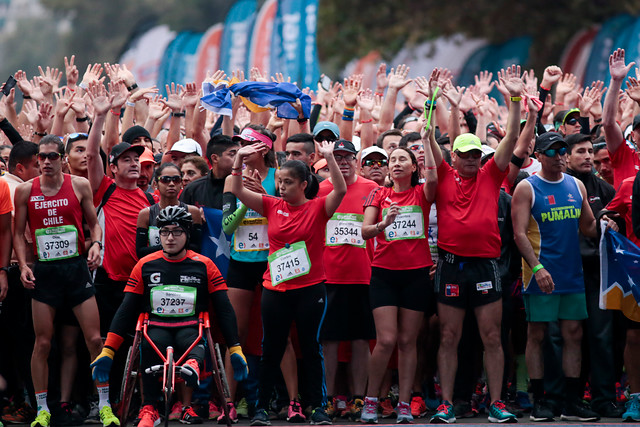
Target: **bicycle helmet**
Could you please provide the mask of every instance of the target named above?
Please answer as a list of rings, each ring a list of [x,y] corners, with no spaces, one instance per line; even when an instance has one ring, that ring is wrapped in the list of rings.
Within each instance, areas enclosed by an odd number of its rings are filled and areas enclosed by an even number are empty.
[[[187,209],[181,206],[168,206],[159,212],[156,223],[158,228],[161,228],[168,225],[174,225],[179,226],[189,233],[193,223],[192,216]]]

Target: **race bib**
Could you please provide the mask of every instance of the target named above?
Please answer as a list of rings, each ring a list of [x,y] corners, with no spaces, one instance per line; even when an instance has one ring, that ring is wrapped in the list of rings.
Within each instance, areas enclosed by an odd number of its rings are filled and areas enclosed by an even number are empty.
[[[360,214],[353,214],[335,213],[327,223],[326,228],[326,245],[328,246],[351,245],[363,248],[366,246],[365,241],[362,237],[361,231],[364,216]]]
[[[234,233],[234,250],[237,252],[245,252],[267,250],[269,249],[268,232],[268,221],[265,217],[250,218],[244,218]]]
[[[425,238],[423,213],[420,206],[411,205],[399,207],[399,212],[394,221],[391,225],[385,228],[385,236],[387,241],[410,239],[420,239]],[[386,217],[388,208],[383,209],[383,217]]]
[[[161,245],[160,235],[159,232],[159,228],[155,226],[149,226],[148,233],[149,242],[149,246],[157,246]]]
[[[269,255],[268,260],[270,271],[271,280],[274,287],[285,281],[308,274],[309,274],[311,265],[305,242],[297,242],[287,247],[283,248]]]
[[[157,286],[152,288],[150,294],[152,312],[158,316],[167,317],[182,317],[194,315],[196,302],[197,289],[193,287],[174,285],[167,285],[165,286]]]
[[[43,228],[35,231],[37,253],[39,260],[43,261],[67,259],[79,255],[78,244],[78,232],[75,226],[71,225],[64,225],[66,226]]]

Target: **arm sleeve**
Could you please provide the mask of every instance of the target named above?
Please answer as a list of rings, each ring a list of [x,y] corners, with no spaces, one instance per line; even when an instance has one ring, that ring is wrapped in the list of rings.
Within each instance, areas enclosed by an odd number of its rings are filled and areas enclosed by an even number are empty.
[[[313,129],[317,123],[322,107],[320,104],[313,104],[310,116],[310,129]]]
[[[544,106],[546,99],[550,92],[549,90],[542,88],[542,86],[539,86],[539,99],[542,103],[544,107]],[[544,109],[545,108],[541,108],[538,112],[537,116],[536,125],[538,126],[538,130],[539,129],[541,125],[544,129],[544,124],[543,126],[541,122]]]
[[[149,240],[148,235],[148,229],[144,228],[137,228],[136,237],[136,253],[139,259],[143,258],[145,256],[162,249],[161,245],[151,246],[148,245]]]
[[[469,129],[469,133],[471,133],[475,134],[477,127],[477,119],[474,114],[471,110],[468,111],[464,113],[464,118],[467,124]]]
[[[210,295],[215,315],[221,332],[228,347],[239,345],[239,338],[235,313],[233,308],[229,300],[226,289],[221,291],[217,291],[211,294]]]
[[[244,217],[248,209],[244,204],[239,208],[237,208],[236,197],[230,192],[225,192],[223,195],[223,217],[222,226],[225,233],[229,235],[233,233],[237,228]]]
[[[580,133],[586,135],[590,135],[590,130],[589,117],[584,117],[580,116],[579,118],[579,122],[581,125],[581,129]]]
[[[5,117],[0,123],[0,128],[4,133],[10,141],[12,145],[14,145],[24,140],[21,136],[8,120]]]
[[[199,253],[201,248],[202,240],[202,224],[196,224],[194,223],[191,229],[190,242],[188,248],[194,251]]]
[[[631,215],[634,235],[640,239],[640,171],[636,176],[633,183],[632,194],[632,210]]]

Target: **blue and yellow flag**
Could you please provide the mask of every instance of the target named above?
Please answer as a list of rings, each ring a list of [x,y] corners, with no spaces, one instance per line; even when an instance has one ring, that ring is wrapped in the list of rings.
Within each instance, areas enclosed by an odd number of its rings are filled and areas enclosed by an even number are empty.
[[[609,309],[620,310],[628,318],[634,321],[640,322],[640,288],[638,284],[640,280],[640,248],[620,233],[608,229],[603,232],[600,244],[601,262],[601,288],[599,305],[601,309]]]

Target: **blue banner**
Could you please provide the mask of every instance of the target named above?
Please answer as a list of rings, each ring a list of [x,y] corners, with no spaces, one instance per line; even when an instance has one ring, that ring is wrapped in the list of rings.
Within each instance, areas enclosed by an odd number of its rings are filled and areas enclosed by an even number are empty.
[[[271,66],[272,72],[281,72],[285,78],[291,77],[291,82],[296,82],[302,86],[305,57],[305,45],[304,41],[305,35],[305,0],[279,0],[274,26],[271,54]]]
[[[587,64],[583,81],[585,85],[589,84],[593,81],[601,80],[605,82],[605,86],[609,84],[609,70],[608,65],[609,57],[613,50],[619,47],[626,47],[615,45],[621,33],[633,26],[634,19],[627,15],[620,15],[610,19],[604,23],[595,38]]]
[[[184,84],[195,80],[195,69],[196,53],[203,33],[182,32],[172,41],[166,49],[159,69],[157,85],[163,95],[166,96],[165,85],[174,82],[180,84]]]
[[[601,262],[601,289],[599,305],[601,309],[610,309],[621,310],[626,317],[635,321],[640,321],[640,287],[634,281],[640,281],[640,248],[620,233],[607,229],[602,235],[600,244]]]
[[[213,260],[223,276],[226,280],[230,256],[230,248],[231,236],[225,234],[222,228],[222,210],[204,207],[202,207],[204,212],[206,221],[203,225],[201,250],[200,253]]]
[[[247,69],[249,50],[249,44],[257,9],[257,4],[256,0],[239,0],[231,9],[227,15],[224,26],[221,48],[220,59],[220,68],[230,76],[233,71],[240,70],[245,71],[247,78],[249,69]]]
[[[308,87],[315,90],[317,81],[319,80],[320,74],[319,62],[316,42],[317,38],[317,26],[318,0],[306,0],[306,4],[304,9],[305,17],[305,31],[303,47],[304,69],[302,80],[299,83],[299,87],[303,88]]]

